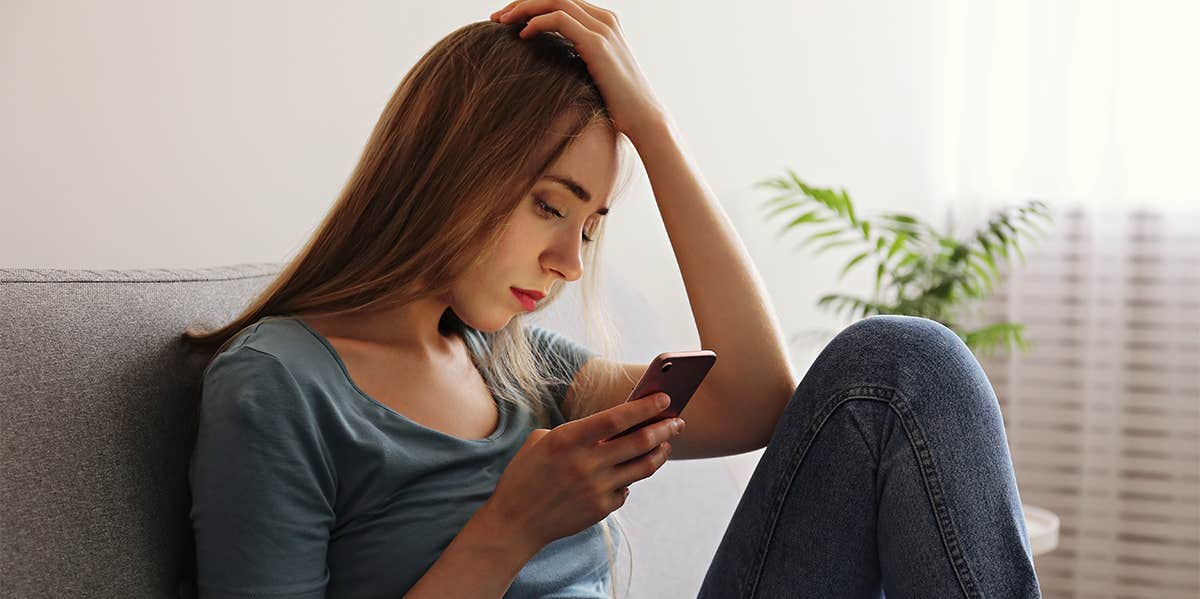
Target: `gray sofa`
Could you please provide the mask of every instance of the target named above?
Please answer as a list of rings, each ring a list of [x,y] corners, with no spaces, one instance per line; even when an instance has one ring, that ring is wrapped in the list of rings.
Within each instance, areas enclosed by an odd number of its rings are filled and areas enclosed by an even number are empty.
[[[196,269],[123,270],[0,269],[0,597],[28,599],[43,597],[189,597],[187,580],[193,563],[187,470],[192,443],[192,398],[197,391],[203,361],[185,351],[177,336],[189,324],[217,325],[228,321],[283,267],[279,262]],[[669,462],[654,477],[633,484],[630,499],[619,512],[630,544],[618,553],[618,596],[640,598],[694,597],[745,484],[723,458]],[[668,347],[646,301],[614,273],[605,272],[606,297],[625,342],[622,360],[647,362],[659,352],[690,348]],[[584,338],[572,314],[579,306],[568,297],[556,310],[534,321],[576,339]]]

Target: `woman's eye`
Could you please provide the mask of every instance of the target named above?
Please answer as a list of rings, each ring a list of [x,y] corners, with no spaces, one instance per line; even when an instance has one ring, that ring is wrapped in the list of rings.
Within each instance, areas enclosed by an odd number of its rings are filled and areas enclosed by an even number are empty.
[[[563,218],[562,214],[539,198],[535,198],[535,202],[538,207],[543,211],[550,213],[559,218]]]
[[[556,209],[550,206],[540,198],[535,197],[535,203],[541,211],[555,216],[559,218],[564,218],[564,216]],[[582,237],[583,242],[587,243],[595,241],[585,233]]]

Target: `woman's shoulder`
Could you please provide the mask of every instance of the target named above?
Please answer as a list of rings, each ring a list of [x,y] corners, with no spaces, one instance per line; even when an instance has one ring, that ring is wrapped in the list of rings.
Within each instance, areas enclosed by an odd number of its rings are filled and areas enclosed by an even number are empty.
[[[209,406],[222,405],[241,414],[276,414],[306,421],[326,412],[328,400],[323,390],[328,388],[328,379],[337,375],[337,365],[320,362],[323,349],[295,320],[271,316],[263,318],[237,333],[227,347],[210,361],[203,374],[202,387]]]
[[[294,376],[316,372],[323,348],[297,319],[284,315],[272,315],[263,317],[237,333],[224,350],[215,356],[209,365],[209,370],[218,363],[226,364],[233,362],[258,364],[285,370]]]
[[[276,452],[294,452],[294,444],[316,444],[324,452],[324,437],[339,421],[329,408],[329,403],[317,384],[312,384],[313,375],[295,362],[296,351],[286,348],[281,351],[276,345],[278,338],[287,334],[278,329],[279,323],[258,322],[237,334],[227,348],[213,358],[204,373],[201,385],[200,430],[209,435],[218,435],[229,442],[273,443]]]

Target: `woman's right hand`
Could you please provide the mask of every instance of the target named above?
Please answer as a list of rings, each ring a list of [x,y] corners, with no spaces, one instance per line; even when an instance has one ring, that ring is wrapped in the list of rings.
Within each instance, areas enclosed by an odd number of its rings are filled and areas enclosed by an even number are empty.
[[[534,429],[503,472],[492,495],[480,510],[494,518],[493,524],[526,540],[537,550],[553,541],[579,532],[595,524],[624,504],[630,483],[652,476],[666,460],[671,448],[666,440],[674,436],[674,418],[664,419],[627,434],[615,436],[662,413],[670,405],[665,393],[654,393],[549,429]]]

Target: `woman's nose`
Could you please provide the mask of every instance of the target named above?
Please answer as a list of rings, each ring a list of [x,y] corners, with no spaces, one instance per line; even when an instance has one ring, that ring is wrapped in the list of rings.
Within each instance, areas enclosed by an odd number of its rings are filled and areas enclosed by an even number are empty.
[[[562,275],[567,281],[572,282],[581,278],[583,271],[581,254],[582,242],[577,240],[575,243],[559,247],[548,253],[545,265]]]

